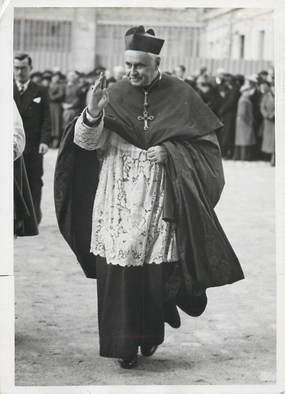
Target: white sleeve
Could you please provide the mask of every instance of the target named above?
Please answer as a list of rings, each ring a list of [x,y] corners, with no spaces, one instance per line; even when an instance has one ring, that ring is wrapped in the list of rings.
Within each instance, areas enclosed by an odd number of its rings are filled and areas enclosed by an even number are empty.
[[[13,144],[14,160],[18,159],[22,154],[24,150],[26,141],[24,129],[22,119],[19,112],[15,102],[13,101],[14,106],[13,123]]]
[[[74,138],[74,143],[80,147],[87,150],[94,150],[103,148],[104,144],[105,144],[109,134],[108,130],[104,130],[104,115],[99,124],[95,126],[91,127],[85,124],[83,116],[85,110],[81,114],[77,120],[75,125]]]

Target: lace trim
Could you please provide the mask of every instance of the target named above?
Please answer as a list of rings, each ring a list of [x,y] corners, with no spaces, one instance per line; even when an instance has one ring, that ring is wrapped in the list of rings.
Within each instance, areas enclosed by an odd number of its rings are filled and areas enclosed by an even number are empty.
[[[106,259],[106,263],[111,265],[123,267],[137,267],[145,265],[157,265],[167,263],[165,264],[172,263],[176,263],[180,260],[178,258],[174,258],[170,260],[160,260],[162,261],[153,260],[146,262],[127,263],[127,265],[125,261],[117,262],[117,263],[110,261],[107,260],[106,256],[98,253],[95,254],[91,248],[90,252],[94,254],[96,255],[94,256],[99,256]]]
[[[103,117],[98,126],[94,127],[87,126],[83,121],[83,112],[78,119],[75,126],[74,143],[80,147],[86,150],[92,150],[99,149],[105,143],[106,135],[104,139],[103,133],[102,135],[103,129]]]

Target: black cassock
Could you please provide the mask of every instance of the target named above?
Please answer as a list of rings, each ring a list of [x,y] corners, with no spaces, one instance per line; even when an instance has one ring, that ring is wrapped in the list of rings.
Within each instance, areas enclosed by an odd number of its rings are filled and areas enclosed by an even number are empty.
[[[140,344],[161,344],[164,338],[164,321],[175,327],[181,325],[176,305],[191,316],[198,316],[206,307],[206,299],[203,289],[232,283],[244,278],[243,273],[237,258],[219,223],[214,211],[214,207],[218,201],[224,185],[224,178],[220,151],[215,132],[223,125],[188,84],[163,74],[161,79],[148,91],[148,113],[153,117],[149,124],[149,130],[144,131],[144,122],[138,119],[142,113],[145,96],[144,89],[132,86],[127,79],[110,86],[110,101],[105,112],[104,126],[110,130],[117,133],[130,143],[142,149],[158,145],[164,146],[168,153],[166,172],[164,211],[164,220],[174,221],[176,225],[176,233],[179,263],[146,264],[140,267],[123,267],[107,264],[106,260],[90,253],[90,247],[93,204],[98,182],[100,168],[96,151],[85,151],[73,143],[75,119],[66,129],[60,146],[55,173],[55,205],[60,231],[72,249],[87,277],[97,278],[98,300],[98,317],[100,341],[100,355],[108,357],[119,357],[126,358],[133,355]]]

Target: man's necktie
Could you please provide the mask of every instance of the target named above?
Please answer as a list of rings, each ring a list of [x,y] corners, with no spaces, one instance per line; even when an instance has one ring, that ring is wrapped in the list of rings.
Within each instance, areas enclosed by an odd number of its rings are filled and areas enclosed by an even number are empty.
[[[19,85],[19,92],[21,96],[24,92],[25,90],[25,89],[24,85],[20,84],[22,85]]]

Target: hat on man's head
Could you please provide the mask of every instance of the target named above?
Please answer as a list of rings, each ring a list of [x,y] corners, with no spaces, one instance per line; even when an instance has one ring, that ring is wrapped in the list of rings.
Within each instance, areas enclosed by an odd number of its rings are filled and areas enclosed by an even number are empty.
[[[133,27],[128,30],[125,35],[125,44],[126,50],[132,50],[145,52],[154,54],[158,56],[164,43],[164,40],[156,37],[153,29],[148,29],[146,32],[144,26],[139,26],[137,27]]]

